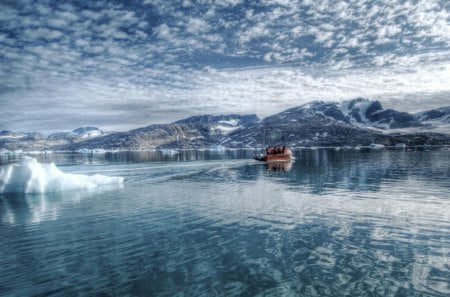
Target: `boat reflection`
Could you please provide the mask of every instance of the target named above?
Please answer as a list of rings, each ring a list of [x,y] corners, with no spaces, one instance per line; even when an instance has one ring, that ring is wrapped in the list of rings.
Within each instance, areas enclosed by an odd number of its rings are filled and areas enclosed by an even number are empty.
[[[293,162],[291,161],[270,161],[266,163],[267,171],[270,172],[287,172],[291,171]]]

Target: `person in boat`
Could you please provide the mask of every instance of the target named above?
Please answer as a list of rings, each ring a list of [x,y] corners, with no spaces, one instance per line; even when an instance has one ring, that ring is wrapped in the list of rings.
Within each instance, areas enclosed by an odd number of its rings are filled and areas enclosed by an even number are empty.
[[[276,147],[268,146],[266,149],[266,155],[273,155],[284,154],[289,153],[289,151],[286,146],[282,145],[284,146],[274,146]]]
[[[269,146],[267,150],[266,148],[266,151],[267,155],[271,155],[278,154],[279,152],[279,148],[280,147],[276,146],[275,147]]]
[[[288,147],[283,145],[284,146],[274,146],[276,147],[268,146],[266,148],[266,154],[265,156],[259,155],[254,155],[254,159],[258,160],[259,161],[283,161],[290,160],[291,156],[291,152],[289,148]]]
[[[276,154],[281,154],[282,153],[282,149],[281,146],[277,146],[276,149]]]

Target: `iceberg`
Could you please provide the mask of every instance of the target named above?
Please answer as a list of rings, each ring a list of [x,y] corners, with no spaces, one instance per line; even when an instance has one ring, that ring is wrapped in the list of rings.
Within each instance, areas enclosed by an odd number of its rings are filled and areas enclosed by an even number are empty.
[[[58,169],[54,163],[48,164],[39,163],[35,158],[24,156],[23,155],[19,163],[8,165],[0,170],[0,194],[5,193],[43,193],[94,189],[102,186],[123,185],[123,177],[113,177],[95,174],[91,176],[80,174],[73,174],[65,173]]]

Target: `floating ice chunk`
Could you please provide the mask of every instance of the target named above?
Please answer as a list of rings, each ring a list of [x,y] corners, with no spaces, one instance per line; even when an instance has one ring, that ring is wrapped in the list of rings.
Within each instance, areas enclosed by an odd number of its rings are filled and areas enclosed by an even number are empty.
[[[0,151],[0,155],[5,155],[13,153],[12,152],[6,149],[2,148]]]
[[[72,174],[64,173],[56,167],[54,163],[48,164],[38,163],[36,159],[31,157],[22,156],[20,163],[8,165],[0,170],[0,193],[41,193],[77,190],[93,189],[101,186],[112,185],[121,185],[123,182],[123,177],[112,177],[100,175],[95,175],[91,176],[79,174]]]
[[[369,146],[373,149],[382,149],[386,147],[384,146],[386,145],[373,143]]]

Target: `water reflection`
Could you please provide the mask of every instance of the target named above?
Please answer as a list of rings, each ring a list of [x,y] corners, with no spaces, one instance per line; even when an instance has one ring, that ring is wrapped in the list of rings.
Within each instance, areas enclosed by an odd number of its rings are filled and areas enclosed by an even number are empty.
[[[290,161],[286,161],[276,162],[278,161],[267,162],[266,166],[268,172],[289,172],[292,168],[293,161],[292,160]]]
[[[159,259],[165,266],[158,266],[158,273],[150,273],[133,281],[132,285],[138,295],[144,296],[146,291],[164,294],[194,294],[201,292],[207,295],[222,292],[232,295],[248,295],[341,296],[413,296],[418,295],[445,296],[450,293],[449,284],[450,274],[448,253],[450,222],[450,202],[447,195],[449,183],[439,185],[432,182],[432,177],[423,182],[414,175],[379,184],[376,191],[353,191],[337,189],[319,195],[305,188],[292,187],[290,182],[283,182],[284,173],[266,173],[264,166],[256,165],[247,165],[233,170],[240,174],[222,173],[227,170],[207,171],[215,182],[206,185],[197,181],[205,177],[205,172],[185,177],[182,189],[177,189],[175,181],[169,181],[165,197],[156,201],[157,208],[164,211],[168,217],[174,217],[174,228],[183,228],[182,232],[177,232],[177,243],[161,233],[169,226],[160,229],[165,252]],[[173,246],[183,253],[167,252]],[[251,175],[258,178],[242,180],[244,175]],[[210,286],[204,285],[204,281],[209,279]],[[149,262],[149,266],[154,267],[155,263]]]
[[[111,163],[134,163],[157,162],[184,162],[193,161],[214,160],[237,159],[247,159],[251,160],[254,153],[253,149],[243,150],[236,149],[234,150],[220,150],[216,151],[212,150],[165,150],[143,151],[131,151],[96,153],[63,153],[41,154],[36,154],[30,155],[39,161],[47,163],[52,162],[58,165],[81,164],[96,164],[108,162]],[[16,162],[20,159],[21,155],[0,154],[0,166]]]
[[[74,173],[127,175],[125,187],[137,187],[146,186],[139,183],[158,182],[173,180],[186,180],[199,183],[219,183],[233,184],[252,181],[270,182],[287,186],[290,191],[325,195],[341,190],[356,192],[379,192],[384,185],[392,185],[397,182],[407,182],[414,178],[411,188],[426,188],[424,194],[434,192],[426,184],[429,179],[436,186],[449,187],[448,182],[450,178],[449,151],[406,152],[402,151],[341,151],[325,150],[303,150],[295,152],[295,159],[290,162],[277,162],[261,163],[251,159],[253,152],[249,150],[239,150],[218,152],[214,151],[154,152],[107,153],[103,156],[76,154],[57,154],[41,156],[42,161],[59,163],[63,170]],[[40,195],[0,195],[0,217],[3,222],[11,222],[20,221],[24,223],[38,222],[43,219],[56,219],[62,204],[70,202],[79,202],[84,196],[91,196],[92,192],[83,191]],[[87,163],[81,172],[77,172],[79,166],[71,166],[81,162]],[[112,166],[106,164],[122,163],[126,165]],[[156,165],[143,166],[147,163]],[[108,187],[101,191],[109,191]],[[101,194],[98,189],[96,194]]]
[[[108,192],[115,191],[123,189],[123,184],[104,186],[98,189],[91,189],[87,190],[49,193],[39,194],[9,193],[0,195],[0,222],[9,225],[26,225],[40,223],[44,221],[57,220],[61,211],[80,203],[85,199],[88,199],[95,195],[108,195]]]
[[[225,155],[186,154],[187,161],[180,161],[172,154],[169,162],[160,162],[147,155],[118,155],[97,165],[67,166],[67,170],[112,172],[125,177],[124,189],[101,193],[0,196],[0,255],[0,295],[42,295],[195,296],[450,296],[450,254],[449,152],[349,151],[311,150],[297,152],[290,169],[278,168],[269,171],[269,166],[250,160],[253,152],[233,152],[231,157]],[[142,163],[128,163],[135,158]]]
[[[261,179],[265,179],[291,186],[290,188],[318,194],[323,194],[340,189],[357,192],[366,191],[379,192],[381,185],[403,181],[413,178],[423,181],[429,180],[440,185],[447,185],[450,177],[449,161],[450,153],[446,151],[413,152],[393,151],[368,151],[364,152],[325,150],[303,150],[295,152],[295,159],[291,162],[278,162],[262,163],[258,161],[243,163],[238,167],[229,167],[224,170],[227,165],[217,166],[215,176],[211,175],[212,169],[197,172],[196,178],[197,182],[238,182]]]

